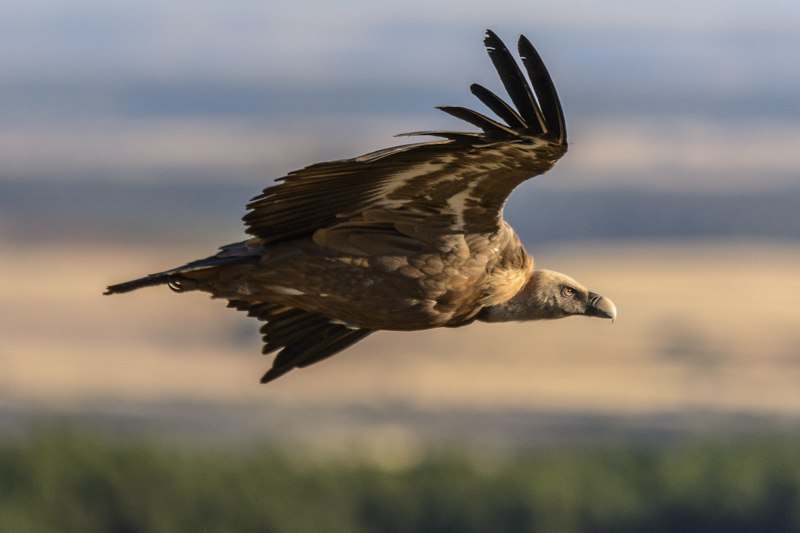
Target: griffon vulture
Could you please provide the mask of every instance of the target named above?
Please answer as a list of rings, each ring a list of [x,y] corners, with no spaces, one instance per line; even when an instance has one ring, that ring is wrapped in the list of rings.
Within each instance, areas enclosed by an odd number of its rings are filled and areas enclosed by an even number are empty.
[[[251,201],[244,219],[250,239],[222,247],[217,255],[139,279],[108,287],[106,294],[124,293],[147,286],[166,285],[176,292],[203,291],[262,321],[263,354],[278,351],[271,368],[260,380],[266,384],[296,367],[306,367],[347,348],[377,330],[417,330],[468,325],[474,321],[493,322],[540,320],[579,315],[615,319],[615,305],[562,273],[534,269],[534,262],[502,215],[506,198],[521,182],[550,170],[568,149],[564,117],[554,85],[537,51],[523,35],[517,45],[530,85],[504,43],[490,30],[483,42],[514,106],[481,85],[473,84],[470,91],[501,119],[493,119],[465,107],[445,106],[439,109],[482,130],[478,132],[430,131],[407,134],[433,136],[442,140],[397,146],[350,159],[316,164],[288,174]]]

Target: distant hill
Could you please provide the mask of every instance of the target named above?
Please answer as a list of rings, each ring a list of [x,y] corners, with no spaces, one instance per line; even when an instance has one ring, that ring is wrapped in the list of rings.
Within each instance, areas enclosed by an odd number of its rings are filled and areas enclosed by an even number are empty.
[[[0,240],[7,242],[43,241],[115,242],[211,242],[215,245],[243,238],[242,216],[248,200],[260,191],[254,185],[140,184],[13,182],[0,182]],[[628,189],[602,189],[574,192],[558,191],[528,186],[512,195],[505,215],[525,242],[554,242],[593,239],[619,240],[660,238],[669,239],[697,238],[800,239],[800,190],[727,194],[658,192]]]

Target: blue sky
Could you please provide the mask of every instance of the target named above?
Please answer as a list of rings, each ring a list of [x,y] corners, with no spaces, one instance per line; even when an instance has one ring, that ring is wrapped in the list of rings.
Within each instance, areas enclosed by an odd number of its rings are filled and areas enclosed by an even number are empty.
[[[468,84],[478,82],[502,91],[481,43],[484,29],[493,28],[511,45],[522,32],[534,42],[551,70],[565,107],[572,146],[553,183],[556,187],[630,186],[644,188],[735,190],[793,187],[800,182],[800,34],[800,3],[776,1],[644,2],[627,1],[503,2],[344,1],[335,3],[299,1],[36,1],[0,3],[0,158],[5,164],[0,179],[136,181],[188,180],[262,183],[291,169],[325,159],[349,157],[397,143],[392,134],[459,125],[432,108],[438,104],[481,106],[469,93]]]

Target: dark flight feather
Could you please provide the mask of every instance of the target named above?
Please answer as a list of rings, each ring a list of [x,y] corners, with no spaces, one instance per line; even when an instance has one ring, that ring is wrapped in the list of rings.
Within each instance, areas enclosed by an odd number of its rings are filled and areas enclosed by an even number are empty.
[[[438,109],[453,116],[476,126],[481,129],[486,133],[499,132],[515,136],[516,132],[510,128],[477,112],[470,109],[458,106],[439,106]]]
[[[506,122],[510,128],[524,130],[528,129],[528,126],[522,117],[509,105],[493,92],[478,84],[471,84],[470,90],[480,101]]]
[[[418,132],[410,132],[396,135],[396,137],[415,136],[432,136],[441,137],[466,144],[473,144],[477,146],[481,142],[486,140],[485,134],[481,133],[458,132],[452,131],[422,131]]]
[[[529,85],[511,54],[504,44],[494,32],[488,30],[484,43],[488,50],[490,57],[498,72],[505,88],[530,130],[536,134],[541,134],[547,132],[547,127]]]
[[[254,317],[265,322],[260,331],[263,336],[264,346],[261,353],[267,354],[280,350],[273,360],[272,368],[264,374],[260,382],[267,383],[274,380],[293,369],[305,367],[331,356],[368,336],[374,331],[365,329],[353,329],[341,324],[332,322],[329,318],[313,313],[276,304],[250,302],[243,300],[229,300],[228,307],[247,312],[248,316]]]
[[[548,130],[548,136],[564,145],[567,141],[564,115],[557,92],[550,76],[540,56],[531,43],[525,36],[521,36],[518,45],[519,53],[536,93]]]

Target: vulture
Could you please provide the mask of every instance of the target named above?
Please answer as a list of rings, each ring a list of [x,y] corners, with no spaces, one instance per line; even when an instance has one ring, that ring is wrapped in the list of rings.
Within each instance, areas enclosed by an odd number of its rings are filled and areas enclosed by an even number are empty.
[[[315,164],[290,173],[252,199],[243,218],[249,239],[221,247],[216,255],[169,270],[108,287],[105,294],[119,294],[149,286],[166,285],[175,292],[202,291],[229,301],[228,305],[262,321],[263,354],[278,353],[260,382],[267,383],[295,368],[303,368],[336,354],[378,330],[410,331],[465,326],[475,321],[498,322],[555,319],[575,315],[616,319],[615,304],[563,274],[533,267],[535,263],[503,216],[503,206],[511,192],[525,180],[549,171],[568,150],[565,120],[557,92],[541,57],[526,37],[519,37],[518,51],[528,79],[500,38],[489,29],[483,42],[513,106],[482,85],[474,84],[469,89],[497,118],[460,106],[441,106],[441,110],[478,128],[478,132],[428,131],[405,134],[431,136],[438,140],[395,146],[350,159]]]

